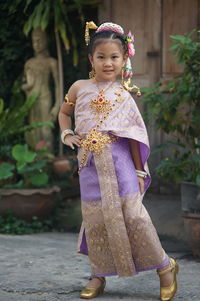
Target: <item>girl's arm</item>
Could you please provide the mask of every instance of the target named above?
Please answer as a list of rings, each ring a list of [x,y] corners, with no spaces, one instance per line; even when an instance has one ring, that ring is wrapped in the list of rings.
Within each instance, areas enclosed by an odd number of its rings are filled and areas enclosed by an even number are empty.
[[[58,118],[60,127],[62,132],[67,129],[71,129],[72,124],[71,120],[71,116],[74,110],[74,107],[75,104],[78,87],[78,85],[76,81],[70,88],[68,92],[68,96],[69,102],[73,103],[73,105],[68,104],[64,102],[61,107],[59,113]],[[67,134],[64,138],[64,140],[65,144],[69,146],[73,149],[74,149],[74,144],[78,146],[80,146],[80,140],[81,138],[77,135]]]
[[[135,140],[131,139],[129,139],[131,153],[135,167],[135,169],[144,171],[141,159],[140,153],[139,142]],[[138,180],[140,188],[141,194],[145,193],[144,192],[144,178],[142,178],[138,176]]]
[[[131,152],[135,167],[135,169],[144,171],[143,167],[140,154],[139,142],[135,140],[131,139],[129,139],[130,147]]]

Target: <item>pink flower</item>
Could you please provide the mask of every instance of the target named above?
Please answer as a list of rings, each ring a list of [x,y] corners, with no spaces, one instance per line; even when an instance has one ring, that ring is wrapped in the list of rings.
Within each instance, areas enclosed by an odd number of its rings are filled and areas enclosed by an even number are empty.
[[[39,141],[35,146],[35,150],[38,150],[43,147],[46,147],[46,145],[45,141],[41,140],[43,141]]]
[[[130,31],[129,32],[127,36],[127,42],[128,52],[128,56],[131,57],[135,55],[135,50],[133,42],[134,42],[134,37]]]

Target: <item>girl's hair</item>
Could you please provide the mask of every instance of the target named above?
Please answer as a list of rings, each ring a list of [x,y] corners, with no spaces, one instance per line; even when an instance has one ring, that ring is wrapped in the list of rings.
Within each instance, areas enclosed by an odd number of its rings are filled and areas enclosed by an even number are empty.
[[[115,32],[110,30],[106,30],[104,31],[98,32],[93,35],[90,40],[90,42],[88,46],[88,54],[92,55],[94,53],[96,46],[102,42],[106,39],[115,40],[119,40],[124,51],[124,54],[126,54],[128,50],[127,47],[127,42],[126,44],[124,35]]]

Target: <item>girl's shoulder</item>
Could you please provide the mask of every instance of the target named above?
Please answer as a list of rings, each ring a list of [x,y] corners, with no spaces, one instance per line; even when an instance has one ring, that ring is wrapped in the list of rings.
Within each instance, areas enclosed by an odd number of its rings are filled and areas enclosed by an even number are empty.
[[[83,79],[79,80],[76,80],[78,81],[74,82],[72,86],[74,86],[77,90],[81,89],[85,86],[91,82],[91,80],[89,79]]]
[[[81,79],[83,80],[78,80],[72,84],[69,90],[69,91],[73,91],[76,95],[78,95],[80,90],[81,90],[91,83],[91,80],[89,79]]]

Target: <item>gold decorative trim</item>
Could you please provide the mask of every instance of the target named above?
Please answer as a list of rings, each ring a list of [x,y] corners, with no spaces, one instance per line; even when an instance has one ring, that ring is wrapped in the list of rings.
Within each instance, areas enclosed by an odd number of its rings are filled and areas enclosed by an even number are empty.
[[[75,106],[75,103],[69,101],[68,94],[66,94],[64,100],[65,104],[67,104],[71,106]]]
[[[128,236],[122,210],[121,200],[119,194],[118,186],[118,182],[116,176],[114,162],[113,162],[111,146],[108,144],[98,156],[95,152],[94,155],[94,159],[99,181],[100,188],[102,200],[102,211],[105,225],[109,241],[109,244],[116,269],[117,273],[120,277],[124,277],[131,276],[136,274],[135,267],[133,263],[131,247]]]

